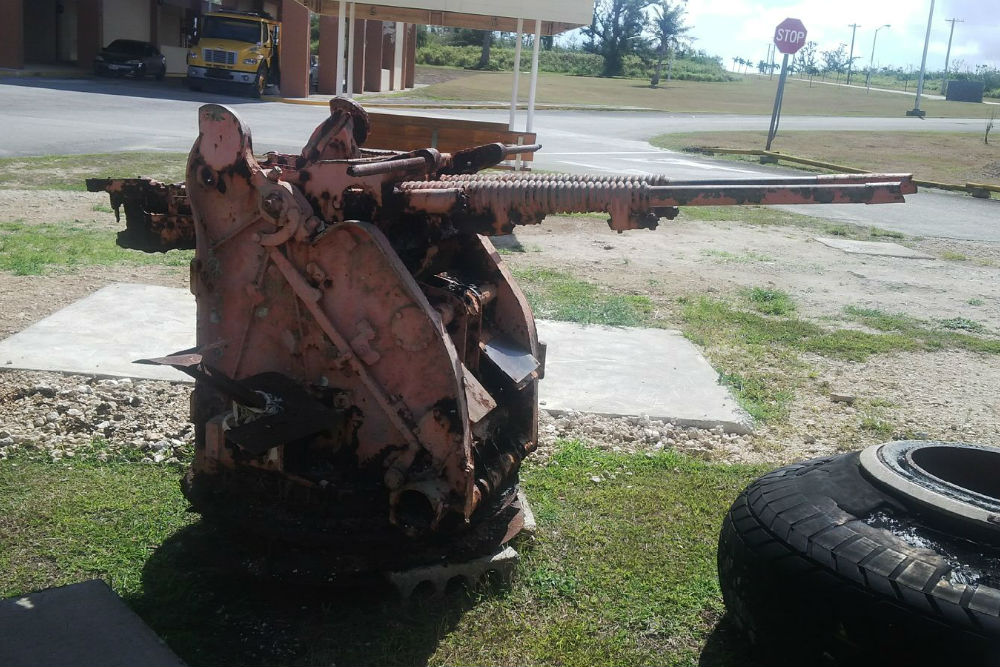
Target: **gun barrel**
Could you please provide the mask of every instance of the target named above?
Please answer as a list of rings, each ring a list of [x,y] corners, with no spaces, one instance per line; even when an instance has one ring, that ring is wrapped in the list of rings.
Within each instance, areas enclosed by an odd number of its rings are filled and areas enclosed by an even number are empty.
[[[655,227],[660,217],[674,217],[679,206],[768,205],[851,203],[877,204],[903,202],[903,193],[916,189],[906,175],[872,175],[835,175],[831,177],[776,178],[721,181],[680,181],[665,185],[652,185],[640,180],[561,181],[540,179],[452,179],[437,181],[413,181],[400,183],[397,188],[411,208],[436,213],[448,212],[458,219],[464,218],[473,222],[489,220],[495,221],[486,232],[496,234],[509,233],[513,225],[538,223],[548,214],[607,212],[611,215],[610,226],[617,230]],[[434,209],[423,208],[432,204]]]
[[[477,173],[473,174],[445,175],[439,180],[449,182],[448,187],[457,183],[478,182],[509,182],[514,181],[538,183],[542,182],[587,183],[645,183],[651,186],[663,185],[688,186],[710,185],[715,186],[748,185],[771,186],[782,185],[896,183],[900,183],[902,194],[912,194],[916,192],[916,186],[912,180],[912,174],[882,173],[848,174],[827,174],[811,176],[769,176],[738,179],[672,179],[663,175],[616,175],[564,174],[488,174]]]

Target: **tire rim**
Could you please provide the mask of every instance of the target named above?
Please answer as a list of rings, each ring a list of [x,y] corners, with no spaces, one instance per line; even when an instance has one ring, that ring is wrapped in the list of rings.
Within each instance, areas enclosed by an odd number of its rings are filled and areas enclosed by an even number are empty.
[[[935,441],[898,441],[868,447],[860,453],[860,466],[871,478],[888,489],[925,507],[958,518],[975,522],[994,531],[1000,531],[1000,448],[964,443],[950,443]]]

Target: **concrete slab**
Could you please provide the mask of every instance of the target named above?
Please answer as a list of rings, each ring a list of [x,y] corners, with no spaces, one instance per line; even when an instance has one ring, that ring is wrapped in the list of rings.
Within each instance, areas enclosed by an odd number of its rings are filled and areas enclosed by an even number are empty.
[[[906,247],[895,243],[887,242],[873,242],[821,237],[816,237],[815,240],[825,245],[848,253],[911,259],[936,259],[935,257]]]
[[[156,635],[102,580],[91,581],[42,591],[0,601],[0,665],[16,665],[20,667],[86,667],[100,665],[104,667],[131,667],[137,665],[153,667],[184,667],[183,663]]]
[[[728,390],[717,383],[717,374],[697,348],[676,331],[582,325],[539,320],[539,338],[547,343],[546,377],[540,384],[541,407],[554,412],[576,411],[615,416],[647,416],[692,426],[707,427],[722,426],[727,432],[748,433],[752,420],[741,410]],[[189,377],[169,367],[139,365],[131,362],[142,357],[157,357],[195,346],[195,299],[187,290],[132,284],[116,284],[104,288],[7,339],[0,342],[0,367],[191,382]]]
[[[161,356],[195,346],[195,299],[187,290],[139,284],[114,284],[103,288],[8,338],[0,342],[0,367],[67,372],[104,376],[189,381],[189,377],[169,367],[132,364],[135,359]]]
[[[588,326],[565,322],[536,321],[540,339],[547,344],[545,378],[540,385],[540,403],[542,408],[555,412],[577,411],[614,416],[647,415],[653,419],[669,419],[681,425],[704,427],[722,426],[727,432],[746,433],[751,430],[751,419],[738,405],[729,391],[717,382],[718,374],[693,344],[676,331],[622,327]]]

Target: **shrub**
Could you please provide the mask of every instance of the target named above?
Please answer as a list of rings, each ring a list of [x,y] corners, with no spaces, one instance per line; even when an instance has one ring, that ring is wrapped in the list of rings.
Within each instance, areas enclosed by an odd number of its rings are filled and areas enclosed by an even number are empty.
[[[539,52],[539,71],[582,76],[600,76],[604,60],[600,55],[581,51],[553,49]],[[416,60],[418,64],[472,68],[478,63],[481,52],[480,46],[447,45],[436,43],[429,43],[417,49]],[[736,79],[722,69],[718,62],[709,57],[675,58],[672,70],[673,78],[681,80],[712,81],[727,81]],[[650,78],[656,63],[635,55],[629,55],[624,58],[624,77],[629,78]],[[495,45],[491,50],[488,69],[495,71],[509,71],[513,69],[514,49]],[[522,51],[521,68],[526,68],[530,63],[530,52]],[[665,61],[661,76],[666,77],[667,65]]]

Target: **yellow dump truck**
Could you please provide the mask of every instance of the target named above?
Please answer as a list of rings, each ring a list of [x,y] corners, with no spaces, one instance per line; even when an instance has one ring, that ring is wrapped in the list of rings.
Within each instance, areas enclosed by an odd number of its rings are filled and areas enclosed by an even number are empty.
[[[205,14],[200,20],[197,31],[187,54],[187,85],[194,90],[211,87],[215,88],[245,91],[256,97],[262,94],[268,85],[278,82],[280,74],[279,63],[280,23],[263,14],[244,12],[225,11]]]

